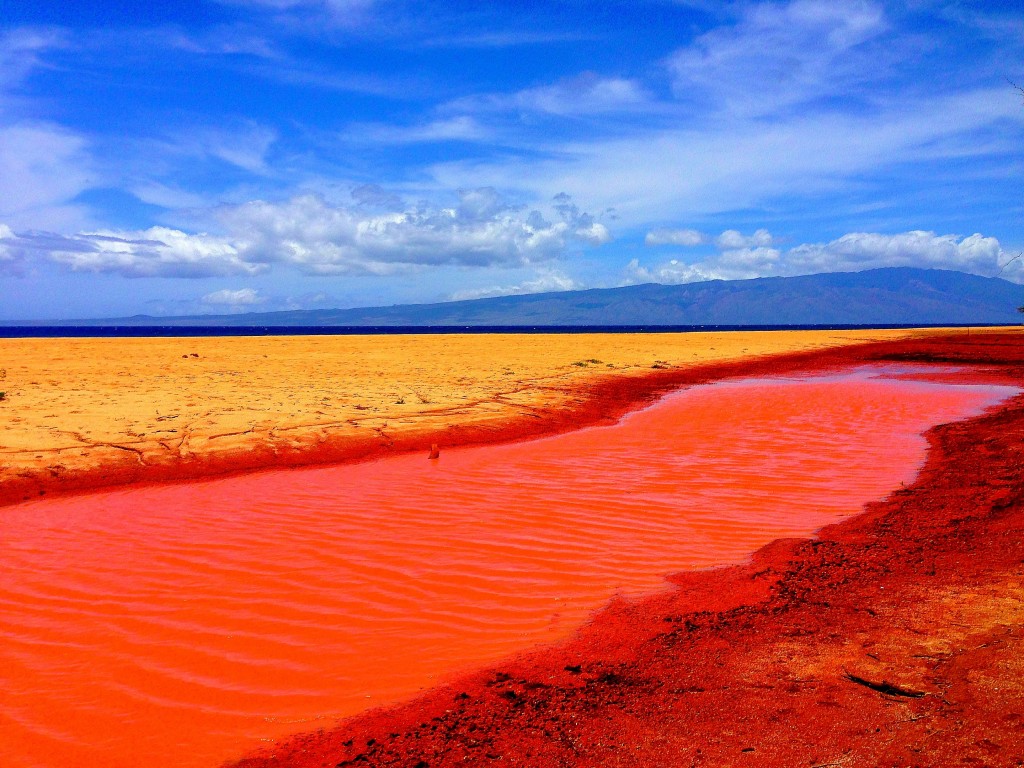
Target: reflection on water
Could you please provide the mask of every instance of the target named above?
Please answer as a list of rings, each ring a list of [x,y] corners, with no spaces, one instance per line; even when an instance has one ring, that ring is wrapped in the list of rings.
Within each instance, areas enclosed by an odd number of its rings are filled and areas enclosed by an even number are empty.
[[[507,446],[443,451],[438,462],[421,455],[332,468],[277,472],[185,485],[144,488],[29,503],[0,511],[0,764],[7,766],[136,766],[155,757],[164,768],[211,766],[256,747],[262,739],[329,725],[333,718],[414,693],[450,671],[490,661],[534,644],[564,637],[613,595],[658,590],[668,572],[741,560],[760,545],[780,536],[805,535],[912,479],[925,451],[920,433],[932,424],[964,417],[1013,393],[1011,388],[950,386],[882,378],[863,368],[839,377],[721,383],[680,392],[611,426]]]

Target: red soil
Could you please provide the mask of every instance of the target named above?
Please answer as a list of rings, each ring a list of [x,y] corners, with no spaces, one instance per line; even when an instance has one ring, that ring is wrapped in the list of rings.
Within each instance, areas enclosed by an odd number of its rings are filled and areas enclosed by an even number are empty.
[[[675,576],[676,589],[633,603],[613,603],[570,642],[533,652],[443,686],[397,708],[367,712],[330,730],[301,735],[236,764],[240,768],[279,766],[396,766],[505,765],[528,766],[721,766],[1024,765],[1024,463],[1024,396],[1018,396],[992,413],[929,431],[930,455],[916,482],[866,509],[865,514],[822,530],[816,540],[781,540],[757,552],[748,565]],[[585,394],[582,412],[529,428],[514,425],[505,435],[450,435],[456,443],[513,439],[609,419],[666,389],[725,376],[826,368],[859,361],[898,360],[972,364],[972,370],[951,376],[960,380],[1024,384],[1024,346],[1017,335],[990,335],[873,344],[813,354],[663,373],[642,383],[608,381]]]

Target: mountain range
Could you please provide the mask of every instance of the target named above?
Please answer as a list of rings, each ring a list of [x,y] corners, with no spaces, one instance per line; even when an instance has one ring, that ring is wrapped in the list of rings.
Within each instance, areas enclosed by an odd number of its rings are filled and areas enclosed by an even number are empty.
[[[1024,303],[1024,287],[999,278],[987,278],[955,271],[913,268],[884,268],[858,272],[691,283],[678,285],[646,284],[622,287],[494,297],[450,302],[347,309],[322,309],[216,315],[198,315],[171,317],[138,316],[100,320],[58,321],[56,325],[187,326],[507,326],[618,325],[643,326],[674,325],[876,325],[1007,324],[1023,320],[1016,308]]]

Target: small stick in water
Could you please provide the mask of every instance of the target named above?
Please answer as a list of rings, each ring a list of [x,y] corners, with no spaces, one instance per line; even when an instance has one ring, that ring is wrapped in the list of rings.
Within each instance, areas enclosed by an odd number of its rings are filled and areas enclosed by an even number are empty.
[[[428,458],[432,460],[439,458],[439,450],[437,444],[432,444],[430,452]]]

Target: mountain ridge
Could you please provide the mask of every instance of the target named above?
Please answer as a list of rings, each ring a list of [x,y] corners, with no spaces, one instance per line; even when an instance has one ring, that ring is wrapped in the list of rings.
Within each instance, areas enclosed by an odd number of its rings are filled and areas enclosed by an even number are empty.
[[[620,287],[492,297],[437,303],[339,309],[290,310],[217,315],[147,316],[46,322],[53,325],[186,326],[327,326],[602,326],[715,325],[947,324],[1018,323],[1022,318],[1016,307],[1024,303],[1024,287],[1008,281],[948,270],[895,267],[852,272],[822,273],[792,277],[768,277],[731,281],[719,280],[673,285],[653,283]],[[9,320],[7,326],[20,324]]]

